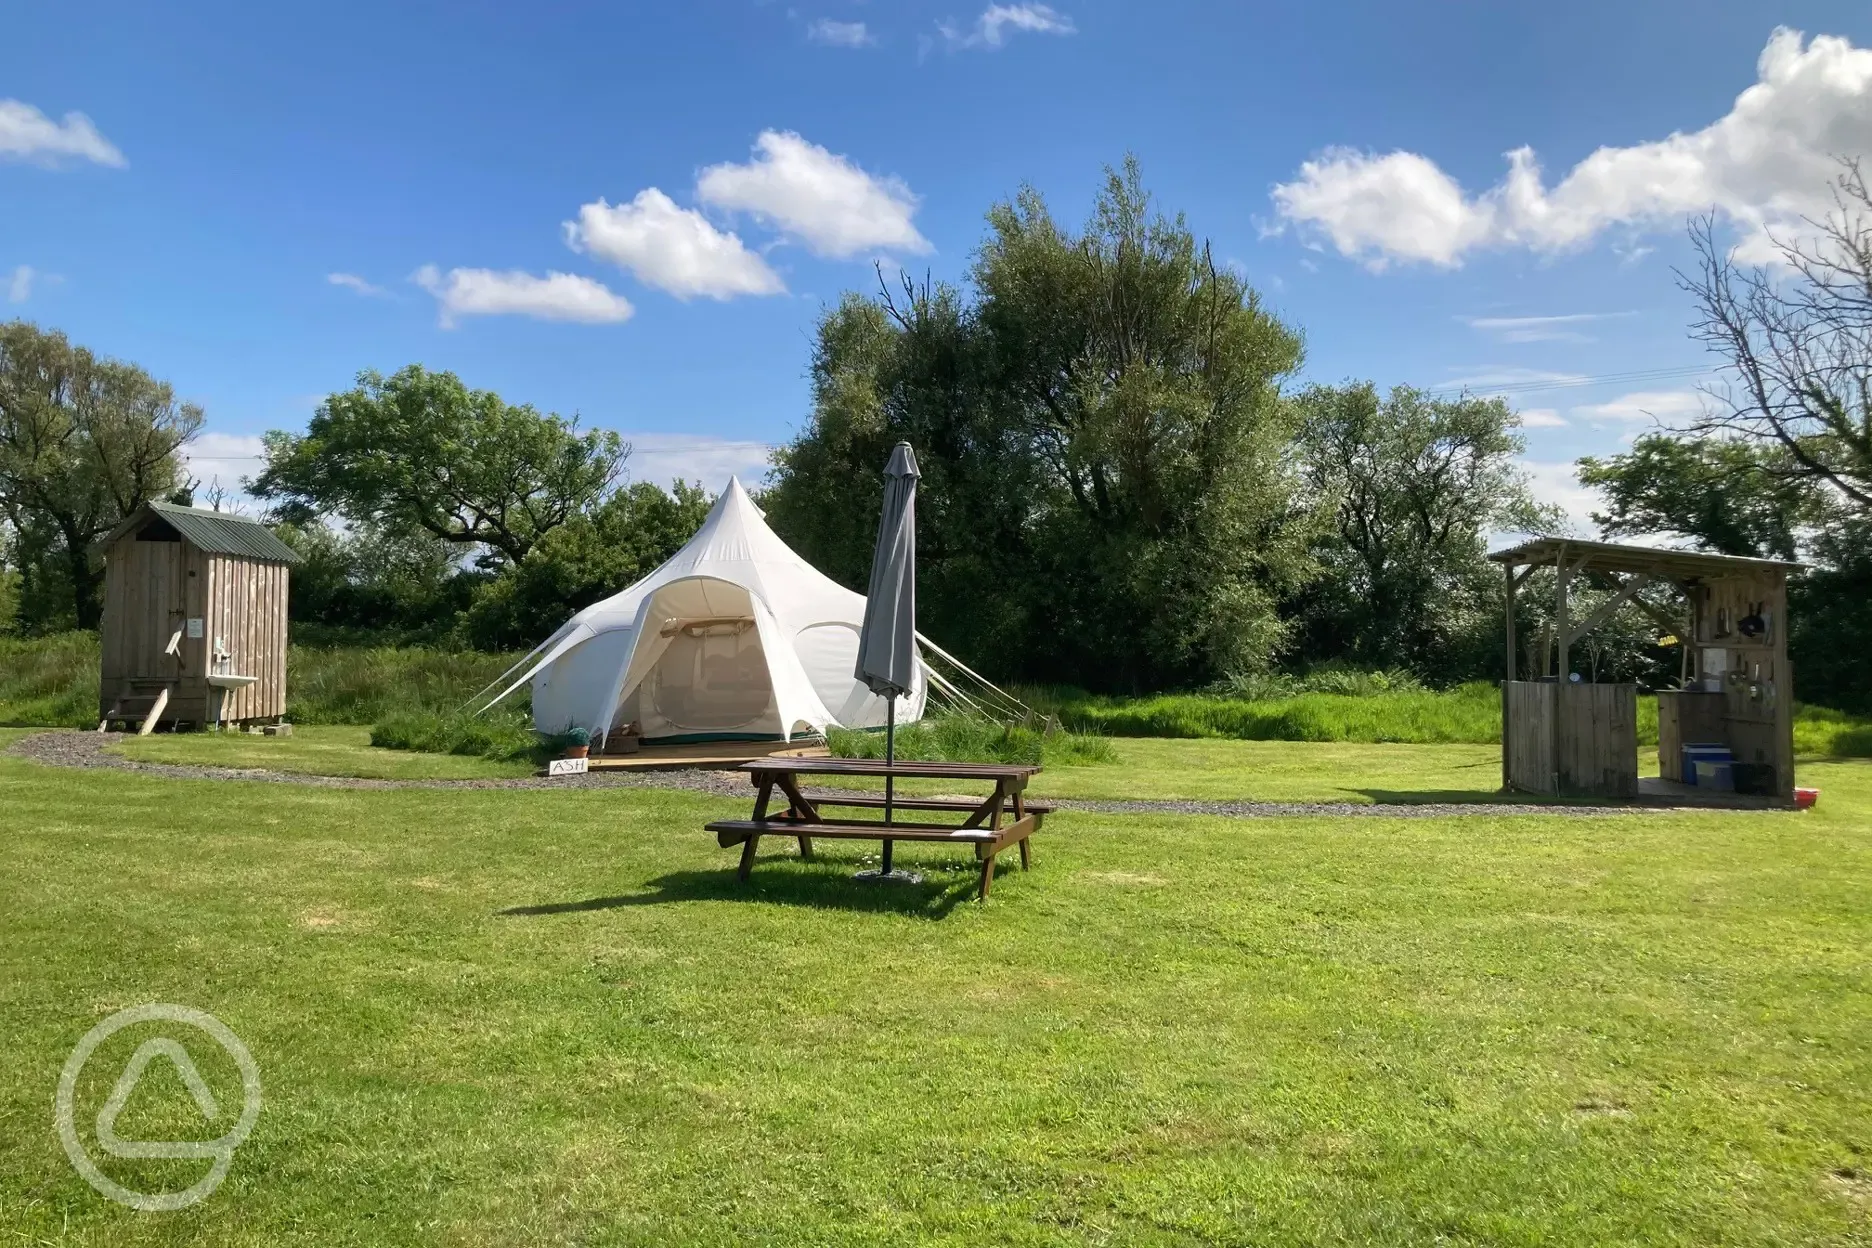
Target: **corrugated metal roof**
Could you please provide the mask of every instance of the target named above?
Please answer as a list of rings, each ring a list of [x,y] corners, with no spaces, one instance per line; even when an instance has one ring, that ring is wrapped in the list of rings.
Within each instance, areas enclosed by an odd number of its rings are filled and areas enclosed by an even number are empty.
[[[236,515],[152,501],[145,506],[171,525],[188,542],[204,552],[224,554],[267,561],[294,564],[301,562],[301,556],[258,521]]]
[[[1491,561],[1511,565],[1550,563],[1564,550],[1570,561],[1575,557],[1585,561],[1584,566],[1600,570],[1641,572],[1650,571],[1673,571],[1687,575],[1712,575],[1727,571],[1791,570],[1803,568],[1802,564],[1776,560],[1724,555],[1548,536],[1542,536],[1487,556]]]

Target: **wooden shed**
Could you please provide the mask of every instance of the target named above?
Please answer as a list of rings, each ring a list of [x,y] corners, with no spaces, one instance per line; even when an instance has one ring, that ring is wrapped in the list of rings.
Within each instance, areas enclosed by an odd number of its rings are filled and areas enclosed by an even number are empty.
[[[1632,797],[1645,788],[1683,784],[1682,747],[1687,744],[1726,745],[1738,766],[1739,789],[1793,801],[1792,675],[1787,656],[1787,577],[1799,564],[1548,537],[1489,555],[1505,568],[1507,601],[1507,678],[1503,686],[1503,784],[1520,791]],[[1625,606],[1641,610],[1682,646],[1681,687],[1658,694],[1661,786],[1638,780],[1636,685],[1570,681],[1569,651],[1575,643]],[[1556,570],[1554,619],[1529,646],[1529,671],[1520,671],[1514,607],[1519,587],[1536,569]],[[1570,614],[1570,595],[1583,583],[1612,593],[1582,620]],[[1678,600],[1670,610],[1639,596],[1653,586],[1670,586]]]
[[[106,562],[101,638],[100,730],[120,722],[146,732],[161,724],[200,726],[277,722],[285,712],[289,569],[300,557],[264,525],[237,515],[152,501],[137,509],[99,544]]]

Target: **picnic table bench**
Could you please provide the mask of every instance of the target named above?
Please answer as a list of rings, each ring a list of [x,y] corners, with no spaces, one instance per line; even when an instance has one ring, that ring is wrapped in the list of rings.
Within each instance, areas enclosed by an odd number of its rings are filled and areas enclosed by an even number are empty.
[[[748,880],[762,836],[784,836],[797,841],[802,858],[811,859],[814,838],[876,840],[885,843],[887,865],[890,843],[897,841],[970,844],[981,864],[977,896],[985,900],[992,882],[997,854],[1010,846],[1018,846],[1023,871],[1031,865],[1029,839],[1051,806],[1026,802],[1024,791],[1030,777],[1042,769],[1035,765],[880,761],[856,759],[765,758],[743,764],[757,792],[751,819],[714,821],[706,825],[723,848],[742,845],[739,878]],[[889,797],[890,819],[833,818],[822,813],[821,807],[885,810],[888,799],[882,795],[806,796],[798,780],[803,776],[902,778],[992,781],[995,789],[983,798]],[[900,810],[961,814],[961,824],[898,821],[894,816]],[[778,813],[769,813],[777,789],[788,805]]]

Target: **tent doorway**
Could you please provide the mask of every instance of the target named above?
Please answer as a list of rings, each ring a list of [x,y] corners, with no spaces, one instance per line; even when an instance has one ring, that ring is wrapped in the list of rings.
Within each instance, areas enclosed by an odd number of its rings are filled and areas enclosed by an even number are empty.
[[[773,685],[755,621],[751,616],[736,618],[677,619],[664,622],[659,631],[668,637],[668,645],[640,688],[639,709],[646,736],[685,735],[695,733],[745,731],[773,714]],[[646,719],[657,723],[661,731],[652,731]]]
[[[714,577],[690,577],[661,586],[643,602],[634,630],[636,640],[619,684],[610,724],[613,732],[635,723],[645,741],[677,742],[726,737],[753,739],[791,736],[798,723],[784,723],[776,663],[797,673],[798,661],[791,651],[771,652],[776,630],[771,616],[746,588]]]

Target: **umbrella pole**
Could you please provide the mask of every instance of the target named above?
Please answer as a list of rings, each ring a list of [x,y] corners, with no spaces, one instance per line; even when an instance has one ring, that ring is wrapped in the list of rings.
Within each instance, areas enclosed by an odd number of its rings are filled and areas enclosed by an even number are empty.
[[[887,695],[887,769],[894,766],[895,692]],[[893,820],[894,778],[887,770],[886,787],[885,822],[889,823]],[[886,838],[883,842],[881,871],[884,876],[891,875],[893,842]]]

